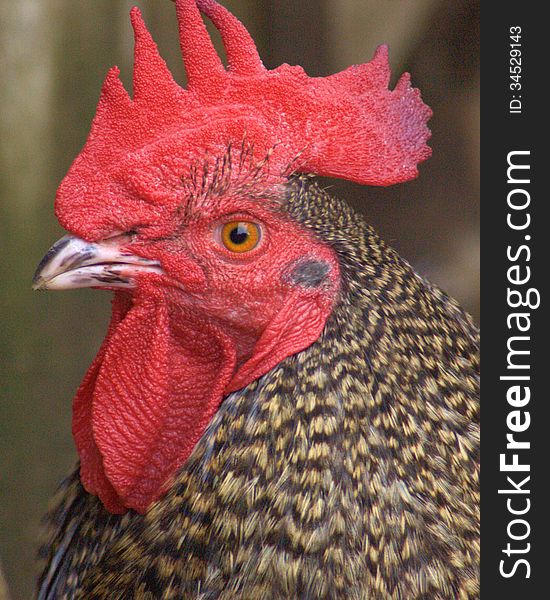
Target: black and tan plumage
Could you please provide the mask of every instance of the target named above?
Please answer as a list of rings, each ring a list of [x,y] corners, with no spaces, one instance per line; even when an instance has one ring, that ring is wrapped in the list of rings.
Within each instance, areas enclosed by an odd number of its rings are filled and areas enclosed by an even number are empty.
[[[421,278],[347,206],[303,179],[290,186],[286,208],[293,218],[335,249],[342,269],[343,290],[321,337],[309,348],[289,358],[243,390],[228,396],[167,494],[144,517],[133,512],[120,516],[108,514],[99,500],[83,491],[76,473],[62,485],[58,503],[49,515],[50,537],[40,553],[50,566],[41,574],[41,598],[232,598],[421,599],[478,598],[478,334],[470,318],[447,296]]]

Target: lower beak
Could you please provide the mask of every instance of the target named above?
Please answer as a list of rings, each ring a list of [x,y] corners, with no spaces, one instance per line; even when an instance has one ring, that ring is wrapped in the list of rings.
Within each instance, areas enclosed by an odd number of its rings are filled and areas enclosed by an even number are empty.
[[[138,256],[123,248],[131,242],[129,236],[121,235],[107,239],[97,243],[91,243],[71,235],[66,235],[55,243],[41,261],[33,277],[33,290],[54,289],[58,290],[91,287],[114,288],[134,288],[136,275],[144,273],[164,273],[159,262]]]

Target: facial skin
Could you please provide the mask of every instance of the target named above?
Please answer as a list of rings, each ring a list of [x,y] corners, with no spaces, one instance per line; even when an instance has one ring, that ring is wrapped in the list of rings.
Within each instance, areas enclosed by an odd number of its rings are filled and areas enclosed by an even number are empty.
[[[191,215],[187,222],[173,236],[158,240],[137,237],[127,248],[143,257],[158,261],[162,266],[164,274],[143,276],[136,294],[147,294],[152,286],[162,287],[168,301],[175,306],[185,306],[220,327],[234,339],[238,364],[250,357],[255,344],[266,327],[281,309],[287,297],[297,290],[312,302],[331,305],[333,298],[337,263],[330,248],[316,241],[302,228],[280,213],[273,212],[256,201],[247,201],[241,198],[226,198],[222,206],[213,210]],[[303,260],[314,260],[328,265],[335,274],[315,290],[292,283],[292,271]],[[224,245],[222,238],[223,228],[236,227],[238,223],[250,224],[259,231],[257,243],[247,251],[239,252]]]

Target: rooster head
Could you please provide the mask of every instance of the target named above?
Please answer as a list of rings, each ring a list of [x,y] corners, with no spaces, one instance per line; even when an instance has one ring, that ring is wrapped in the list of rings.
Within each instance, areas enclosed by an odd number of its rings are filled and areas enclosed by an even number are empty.
[[[213,0],[176,0],[176,9],[188,87],[182,88],[173,79],[136,8],[130,13],[135,34],[135,60],[132,99],[121,84],[116,67],[107,74],[88,140],[59,187],[56,199],[56,216],[69,234],[54,245],[39,266],[33,283],[37,289],[98,288],[114,291],[112,319],[105,340],[75,396],[73,408],[73,432],[81,464],[81,480],[87,491],[98,496],[109,511],[120,514],[130,508],[143,513],[169,486],[173,476],[190,454],[226,395],[251,383],[287,357],[311,345],[320,335],[338,297],[341,276],[335,251],[284,211],[285,185],[293,173],[313,173],[377,185],[389,185],[417,176],[417,164],[429,156],[427,121],[431,113],[405,74],[393,90],[387,89],[390,76],[386,47],[380,47],[371,61],[325,78],[309,78],[301,67],[282,66],[268,71],[262,64],[252,40],[240,21]],[[221,33],[229,66],[221,64],[200,14],[204,13]]]

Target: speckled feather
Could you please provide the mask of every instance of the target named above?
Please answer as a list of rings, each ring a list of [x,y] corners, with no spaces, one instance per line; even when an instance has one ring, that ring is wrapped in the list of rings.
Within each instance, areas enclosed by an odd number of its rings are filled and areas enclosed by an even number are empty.
[[[228,396],[165,496],[143,516],[131,511],[121,516],[108,514],[98,499],[82,490],[76,470],[62,485],[48,519],[49,537],[39,553],[45,564],[39,583],[39,599],[264,599],[278,599],[465,600],[479,597],[478,464],[478,336],[471,319],[446,295],[422,279],[343,202],[332,198],[305,177],[290,185],[285,210],[335,249],[342,269],[342,292],[321,337],[309,348],[289,358],[249,386]]]

